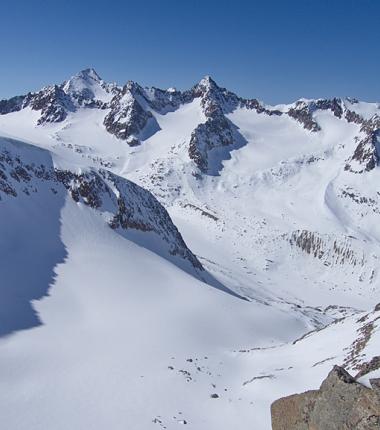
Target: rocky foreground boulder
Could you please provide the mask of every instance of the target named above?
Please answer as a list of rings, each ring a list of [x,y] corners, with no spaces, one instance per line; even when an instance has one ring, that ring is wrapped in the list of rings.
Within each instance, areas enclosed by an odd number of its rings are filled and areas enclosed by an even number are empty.
[[[319,390],[313,390],[300,394],[293,395],[276,400],[271,406],[272,430],[376,430],[380,430],[380,379],[370,379],[372,389],[364,386],[359,383],[347,372],[339,366],[335,366],[323,382]]]

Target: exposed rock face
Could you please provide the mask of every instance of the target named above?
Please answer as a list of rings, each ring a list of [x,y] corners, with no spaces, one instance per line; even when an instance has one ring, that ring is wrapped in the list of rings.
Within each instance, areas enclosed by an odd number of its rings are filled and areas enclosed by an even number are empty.
[[[316,232],[312,232],[307,230],[296,230],[287,237],[291,246],[296,247],[308,254],[323,261],[324,266],[349,264],[353,266],[363,266],[365,263],[365,257],[363,253],[359,253],[353,246],[353,239],[348,236],[342,236],[341,238],[333,237],[329,237],[329,235],[322,235]]]
[[[135,146],[139,144],[139,136],[150,120],[153,124],[156,132],[159,128],[159,127],[155,119],[150,111],[144,109],[136,97],[143,91],[136,83],[129,82],[120,93],[115,96],[110,103],[111,110],[104,119],[104,124],[108,132],[115,135],[116,137],[127,141],[130,146]]]
[[[29,106],[32,110],[41,111],[41,116],[38,121],[38,125],[63,121],[66,117],[68,112],[74,111],[74,106],[69,96],[58,86],[54,84],[54,86],[44,88],[37,93],[29,93],[25,98],[23,104],[23,108]]]
[[[48,188],[52,195],[59,193],[68,193],[75,202],[79,202],[96,210],[106,218],[109,225],[112,229],[120,229],[121,232],[130,229],[156,233],[165,244],[169,254],[182,258],[191,264],[196,269],[203,270],[202,266],[196,257],[187,247],[181,235],[165,209],[153,196],[150,192],[129,181],[103,169],[96,170],[92,169],[80,173],[55,168],[49,156],[48,151],[36,150],[37,158],[31,160],[25,157],[24,150],[29,158],[30,149],[28,145],[11,139],[0,139],[0,202],[8,198],[18,198],[22,196],[32,199],[43,189]]]
[[[362,116],[361,116],[355,112],[349,109],[346,109],[344,115],[346,120],[351,123],[362,124],[364,120]]]
[[[248,109],[252,109],[257,111],[257,113],[264,113],[270,116],[274,115],[276,116],[280,116],[284,113],[280,111],[275,109],[269,109],[265,107],[256,99],[251,99],[249,100],[242,100],[241,103],[244,106]]]
[[[347,354],[343,363],[344,367],[348,368],[352,371],[356,371],[355,378],[358,378],[367,374],[372,371],[380,368],[380,356],[374,356],[370,359],[362,354],[370,340],[376,330],[377,323],[380,319],[380,316],[375,313],[379,311],[379,304],[375,307],[374,312],[367,313],[356,322],[361,324],[357,330],[356,333],[355,339],[347,350]]]
[[[230,112],[237,107],[241,99],[233,93],[225,89],[218,86],[210,76],[206,76],[196,85],[189,91],[191,99],[197,98],[201,98],[201,105],[207,118],[214,116],[213,115],[226,113]],[[186,98],[186,93],[184,95]]]
[[[361,173],[371,171],[379,164],[380,158],[379,152],[380,142],[380,118],[376,115],[369,120],[363,121],[360,131],[363,137],[357,139],[358,144],[353,155],[347,163],[345,167],[345,170],[355,173]]]
[[[343,103],[341,99],[337,98],[332,98],[334,99],[319,99],[312,103],[312,110],[329,110],[333,113],[335,117],[340,118],[342,117],[343,113]]]
[[[337,118],[341,118],[343,114],[343,104],[342,100],[337,98],[331,99],[320,99],[313,101],[305,101],[301,100],[296,102],[294,107],[290,108],[287,113],[288,115],[296,120],[303,125],[304,128],[313,132],[320,131],[320,127],[316,120],[313,117],[313,113],[318,110],[330,110]]]
[[[356,382],[342,367],[335,366],[322,384],[319,390],[314,390],[301,394],[297,394],[280,399],[274,402],[271,407],[272,425],[272,430],[375,430],[380,428],[380,380],[371,380],[372,390]]]
[[[199,124],[193,132],[191,136],[189,147],[189,156],[194,161],[201,171],[205,173],[209,171],[209,165],[208,154],[210,150],[230,145],[234,143],[232,130],[228,121],[223,115],[215,115],[212,117],[208,118],[206,122],[202,124]]]
[[[174,111],[179,108],[181,104],[187,103],[193,101],[193,96],[190,91],[185,92],[177,91],[176,89],[172,88],[165,90],[160,89],[155,87],[147,88],[142,89],[140,86],[141,91],[140,95],[149,106],[154,110],[162,114],[169,112]]]
[[[2,115],[21,110],[23,102],[25,98],[25,96],[16,96],[6,100],[0,100],[0,115]]]
[[[195,98],[201,98],[201,106],[205,115],[206,119],[205,123],[198,125],[192,133],[189,146],[189,156],[203,173],[207,173],[216,174],[221,167],[221,161],[228,158],[231,150],[239,147],[245,144],[244,139],[238,131],[225,115],[231,112],[238,107],[245,107],[246,109],[255,110],[260,114],[274,115],[281,116],[282,112],[264,107],[258,100],[254,99],[249,100],[241,98],[224,88],[219,87],[208,75],[189,91],[183,94],[182,100],[192,100]],[[219,153],[214,161],[214,166],[211,165],[210,155],[213,150],[219,151]]]
[[[191,136],[189,147],[189,156],[195,163],[202,172],[206,173],[210,172],[209,154],[211,150],[229,146],[235,143],[234,135],[232,125],[225,116],[224,113],[232,111],[239,104],[240,100],[236,95],[218,87],[219,86],[208,76],[203,79],[192,90],[192,98],[200,97],[203,111],[206,117],[206,122],[197,126]]]
[[[302,101],[298,101],[293,108],[290,108],[288,112],[287,112],[289,116],[293,118],[303,125],[304,128],[313,132],[316,132],[320,130],[320,126],[318,124],[312,117],[313,111],[310,104],[306,102]]]

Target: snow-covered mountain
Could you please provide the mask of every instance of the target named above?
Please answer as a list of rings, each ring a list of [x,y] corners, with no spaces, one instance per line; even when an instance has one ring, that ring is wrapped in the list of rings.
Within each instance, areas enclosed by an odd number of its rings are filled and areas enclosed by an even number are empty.
[[[346,365],[347,369],[376,372],[376,349],[379,345],[378,311],[372,310],[379,301],[380,127],[380,105],[349,99],[300,100],[288,105],[269,106],[258,100],[245,99],[219,86],[208,75],[188,90],[145,88],[132,81],[123,86],[104,82],[93,69],[84,70],[63,83],[0,102],[0,256],[3,263],[0,312],[1,415],[9,428],[26,429],[96,428],[173,429],[184,423],[195,429],[253,428],[270,429],[270,402],[283,395],[318,386],[332,364]]]

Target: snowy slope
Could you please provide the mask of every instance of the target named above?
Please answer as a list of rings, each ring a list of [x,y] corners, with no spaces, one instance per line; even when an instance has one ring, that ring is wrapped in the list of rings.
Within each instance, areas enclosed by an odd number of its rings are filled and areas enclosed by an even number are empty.
[[[22,142],[3,138],[0,142],[2,167],[1,198],[1,259],[6,270],[2,285],[2,335],[23,328],[37,327],[1,339],[1,417],[8,428],[27,429],[70,428],[154,428],[162,416],[168,428],[175,428],[182,419],[195,427],[220,428],[221,423],[231,423],[250,418],[253,412],[238,400],[239,388],[234,394],[234,405],[225,397],[215,404],[213,383],[218,384],[218,390],[234,390],[234,375],[219,376],[222,361],[234,349],[253,341],[257,346],[288,341],[308,328],[306,322],[285,312],[249,302],[201,282],[204,271],[185,245],[165,211],[151,195],[128,181],[115,178],[104,171],[73,172],[55,167],[56,156]],[[124,219],[120,213],[122,207],[126,207]],[[117,206],[113,198],[114,194],[118,195]]]
[[[352,371],[376,372],[375,365],[365,366],[376,354],[380,343],[374,307],[379,301],[379,218],[380,105],[348,99],[300,100],[290,105],[268,106],[255,99],[248,101],[218,86],[209,76],[187,91],[144,88],[131,81],[122,87],[104,82],[93,69],[86,69],[59,85],[0,102],[0,216],[0,258],[5,264],[0,311],[0,367],[4,384],[0,391],[0,411],[10,429],[111,428],[177,428],[180,423],[195,429],[254,428],[269,429],[269,403],[281,396],[319,386],[332,364],[342,364]],[[362,337],[369,320],[374,321],[358,358],[350,354],[356,341]]]

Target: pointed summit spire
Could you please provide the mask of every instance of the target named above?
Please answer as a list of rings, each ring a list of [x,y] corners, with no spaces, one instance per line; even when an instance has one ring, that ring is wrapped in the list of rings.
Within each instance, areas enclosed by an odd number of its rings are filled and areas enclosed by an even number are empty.
[[[97,82],[99,82],[102,80],[101,78],[95,70],[94,68],[87,68],[82,70],[74,76],[84,79],[91,79]]]
[[[205,88],[205,89],[218,88],[218,86],[214,80],[212,79],[210,75],[207,75],[203,78],[202,78],[198,84],[198,86]]]
[[[104,100],[109,98],[109,92],[107,89],[107,84],[104,82],[93,68],[86,68],[77,73],[64,83],[62,88],[65,93],[70,95],[76,99],[85,100],[89,100],[95,98],[99,100]]]

